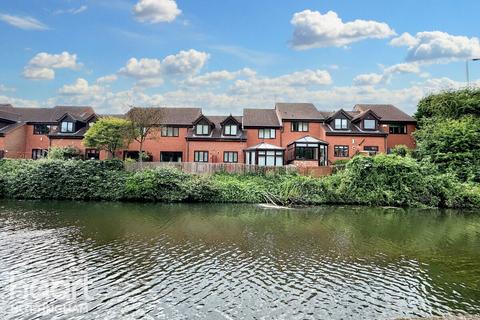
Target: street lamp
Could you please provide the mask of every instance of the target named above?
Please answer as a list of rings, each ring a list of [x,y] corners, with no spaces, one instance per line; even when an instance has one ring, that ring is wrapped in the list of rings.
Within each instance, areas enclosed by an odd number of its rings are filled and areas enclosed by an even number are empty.
[[[469,62],[470,60],[473,61],[479,61],[480,59],[480,58],[471,58],[473,59],[467,59],[466,62],[466,73],[467,83],[467,87],[471,86],[470,85],[469,68]]]

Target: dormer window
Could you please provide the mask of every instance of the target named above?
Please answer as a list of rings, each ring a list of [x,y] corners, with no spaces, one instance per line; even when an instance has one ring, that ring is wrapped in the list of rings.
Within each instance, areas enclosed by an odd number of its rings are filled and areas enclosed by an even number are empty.
[[[364,120],[363,121],[363,125],[364,129],[369,130],[375,130],[376,128],[376,120],[370,119],[366,119]]]
[[[335,119],[334,124],[334,128],[338,130],[344,130],[348,129],[348,120],[346,119],[342,119],[338,118],[340,119]]]
[[[61,132],[64,133],[70,133],[74,131],[73,128],[73,122],[67,121],[63,121],[65,122],[61,122]]]
[[[207,124],[197,124],[195,130],[196,135],[208,135],[209,133],[209,125]]]
[[[236,136],[237,134],[237,132],[238,126],[234,124],[228,124],[230,125],[225,125],[224,130],[224,135],[229,136]]]

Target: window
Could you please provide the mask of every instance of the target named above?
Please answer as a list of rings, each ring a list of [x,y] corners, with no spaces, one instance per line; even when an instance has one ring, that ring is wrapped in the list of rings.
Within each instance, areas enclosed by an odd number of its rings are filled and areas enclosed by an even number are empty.
[[[258,163],[256,163],[260,166],[283,166],[283,151],[267,150],[259,150],[258,153]]]
[[[237,134],[237,129],[238,127],[239,126],[231,124],[233,125],[226,125],[224,128],[224,134],[228,136],[236,136]]]
[[[389,133],[392,134],[407,134],[407,129],[405,125],[391,124],[389,126]]]
[[[88,160],[99,160],[100,156],[100,154],[99,150],[95,149],[86,149],[85,152],[85,159]]]
[[[258,130],[258,137],[262,139],[274,139],[275,137],[276,130],[272,128],[264,128]]]
[[[73,128],[73,122],[66,121],[61,123],[61,132],[65,133],[69,132],[73,132],[74,131]]]
[[[205,124],[197,124],[196,127],[196,131],[195,129],[196,135],[208,135],[209,133],[209,125]]]
[[[36,135],[45,135],[50,133],[50,125],[42,124],[35,124],[33,130],[33,134]]]
[[[208,162],[208,160],[209,156],[208,151],[195,151],[194,154],[194,162]]]
[[[164,126],[161,129],[161,136],[164,137],[178,137],[179,135],[179,129],[178,127]]]
[[[291,131],[294,132],[307,132],[309,131],[308,124],[307,122],[292,122]]]
[[[298,147],[298,145],[295,149],[295,159],[298,160],[318,160],[318,147]]]
[[[346,119],[335,119],[334,126],[335,129],[342,130],[348,129],[348,120]]]
[[[182,162],[182,156],[183,156],[182,152],[161,152],[160,155],[160,161],[163,162]]]
[[[224,162],[227,163],[237,163],[238,161],[238,152],[225,151],[224,154]]]
[[[349,147],[345,145],[335,145],[334,148],[334,156],[337,157],[349,157]]]
[[[371,155],[376,155],[378,152],[379,151],[379,147],[377,146],[364,146],[364,151],[368,152],[370,156]]]
[[[32,149],[32,159],[35,160],[46,157],[48,152],[48,150],[44,149]]]
[[[363,119],[363,125],[364,129],[369,130],[375,130],[376,128],[376,120],[369,119],[365,119],[364,121]]]

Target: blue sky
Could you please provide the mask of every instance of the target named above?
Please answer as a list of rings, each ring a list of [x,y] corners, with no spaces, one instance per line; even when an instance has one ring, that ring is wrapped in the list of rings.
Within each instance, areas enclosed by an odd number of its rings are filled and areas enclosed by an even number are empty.
[[[206,113],[238,113],[245,107],[272,108],[275,101],[312,102],[321,109],[350,108],[356,103],[392,103],[412,114],[421,96],[440,90],[466,86],[465,59],[480,57],[478,14],[480,7],[479,1],[262,1],[103,0],[34,1],[19,0],[0,2],[0,35],[3,45],[0,55],[2,75],[0,79],[0,103],[11,103],[18,106],[53,106],[59,104],[93,105],[101,112],[120,112],[128,109],[128,105],[191,106],[203,107]],[[471,85],[480,85],[480,62],[470,62]]]

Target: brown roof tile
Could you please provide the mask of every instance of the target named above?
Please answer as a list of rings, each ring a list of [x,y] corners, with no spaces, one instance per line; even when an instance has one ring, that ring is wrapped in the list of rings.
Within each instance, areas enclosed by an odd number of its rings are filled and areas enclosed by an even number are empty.
[[[323,114],[317,110],[313,104],[309,103],[276,103],[275,107],[281,119],[290,120],[323,120],[324,118]]]
[[[387,104],[357,104],[354,106],[354,110],[362,112],[369,109],[376,113],[381,119],[380,122],[390,122],[388,121],[395,122],[416,122],[416,120],[412,117],[393,105]]]
[[[244,109],[243,114],[244,114],[243,119],[243,125],[246,127],[281,127],[281,124],[276,113],[275,109]]]

